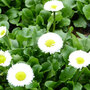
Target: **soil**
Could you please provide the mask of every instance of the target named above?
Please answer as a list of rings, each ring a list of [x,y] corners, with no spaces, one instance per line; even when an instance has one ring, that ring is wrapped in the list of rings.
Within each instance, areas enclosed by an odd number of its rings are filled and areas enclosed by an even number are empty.
[[[73,32],[77,37],[76,32],[79,32],[85,35],[86,36],[90,35],[90,27],[86,27],[88,28],[83,29],[85,28],[75,28],[75,30]]]

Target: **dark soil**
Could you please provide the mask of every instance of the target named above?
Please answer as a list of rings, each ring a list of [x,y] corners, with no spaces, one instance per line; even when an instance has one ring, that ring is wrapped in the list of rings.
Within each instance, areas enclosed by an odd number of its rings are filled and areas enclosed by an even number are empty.
[[[90,27],[86,27],[88,28],[83,29],[85,28],[75,28],[73,32],[73,35],[74,33],[77,37],[76,32],[79,32],[85,35],[86,36],[90,35]]]

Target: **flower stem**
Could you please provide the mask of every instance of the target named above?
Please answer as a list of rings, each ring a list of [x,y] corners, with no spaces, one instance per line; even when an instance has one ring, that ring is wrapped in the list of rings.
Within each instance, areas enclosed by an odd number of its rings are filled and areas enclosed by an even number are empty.
[[[76,76],[75,81],[76,83],[79,79],[82,73],[84,72],[85,68],[84,68],[80,71],[78,68],[77,73],[77,78]]]
[[[53,25],[53,33],[55,30],[55,12],[53,12],[53,20],[54,18]]]

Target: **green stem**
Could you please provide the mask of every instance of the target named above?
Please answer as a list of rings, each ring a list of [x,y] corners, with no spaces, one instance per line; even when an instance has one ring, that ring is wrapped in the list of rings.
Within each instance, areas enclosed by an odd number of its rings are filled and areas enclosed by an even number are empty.
[[[75,79],[75,81],[76,83],[79,79],[81,75],[84,71],[85,69],[84,68],[80,71],[78,68],[76,75],[77,73],[76,77],[77,76]]]
[[[53,26],[53,33],[55,30],[55,12],[53,12],[53,19],[54,17]]]

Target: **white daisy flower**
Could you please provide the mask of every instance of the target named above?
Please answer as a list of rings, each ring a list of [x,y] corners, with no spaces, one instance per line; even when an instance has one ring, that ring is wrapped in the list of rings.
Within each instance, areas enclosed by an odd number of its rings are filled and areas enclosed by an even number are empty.
[[[8,70],[7,79],[10,84],[16,87],[16,86],[20,86],[29,85],[32,81],[34,77],[33,71],[31,67],[28,65],[24,63],[18,63],[14,65]]]
[[[6,27],[5,26],[1,26],[0,29],[0,38],[2,38],[6,33]]]
[[[7,51],[3,52],[5,51],[0,50],[0,66],[4,66],[4,67],[9,65],[12,58],[9,52]]]
[[[90,63],[90,56],[87,52],[80,50],[76,51],[75,51],[70,54],[69,59],[69,65],[70,65],[78,69],[78,68],[82,69],[80,68],[85,67],[89,65]]]
[[[48,51],[51,55],[52,54],[56,52],[60,52],[61,47],[62,49],[63,43],[62,39],[58,34],[49,32],[50,33],[47,33],[41,36],[38,41],[38,46],[43,52],[48,53]]]
[[[44,8],[45,10],[52,11],[58,11],[62,9],[64,7],[62,2],[61,1],[53,0],[54,1],[49,1],[45,3]]]

